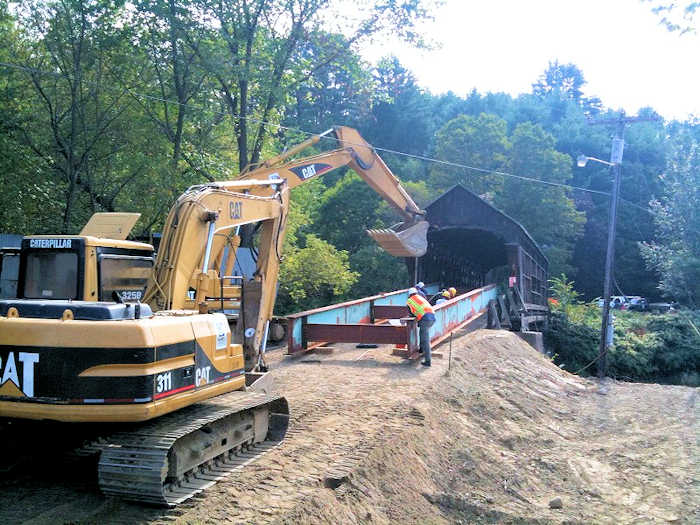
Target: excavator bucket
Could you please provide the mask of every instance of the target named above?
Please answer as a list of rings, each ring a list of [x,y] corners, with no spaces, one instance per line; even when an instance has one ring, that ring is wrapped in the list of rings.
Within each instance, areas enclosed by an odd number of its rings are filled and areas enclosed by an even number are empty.
[[[394,256],[399,257],[421,257],[427,250],[427,233],[429,226],[428,221],[421,221],[407,227],[403,224],[398,228],[374,230],[367,230],[367,232],[385,251]]]

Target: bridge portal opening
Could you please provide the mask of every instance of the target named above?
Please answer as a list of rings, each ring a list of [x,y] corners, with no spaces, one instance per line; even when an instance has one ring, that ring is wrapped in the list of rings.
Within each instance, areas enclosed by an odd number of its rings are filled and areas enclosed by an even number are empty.
[[[467,290],[485,286],[508,275],[508,261],[505,241],[494,233],[486,230],[455,227],[449,227],[430,231],[428,235],[428,251],[420,261],[422,280],[426,282],[432,282]]]
[[[548,260],[540,248],[523,226],[472,192],[457,184],[426,207],[427,219],[430,225],[428,236],[428,248],[426,254],[418,260],[418,267],[416,272],[415,259],[407,259],[409,274],[419,281],[438,284],[443,287],[453,286],[462,291],[469,290],[491,284],[512,288],[527,308],[540,306],[546,310],[547,296]]]

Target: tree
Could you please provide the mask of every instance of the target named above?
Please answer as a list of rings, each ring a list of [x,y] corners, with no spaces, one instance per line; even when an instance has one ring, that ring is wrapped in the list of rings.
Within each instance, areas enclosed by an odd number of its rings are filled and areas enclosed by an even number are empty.
[[[507,136],[507,123],[495,115],[483,113],[476,117],[462,115],[450,121],[439,130],[436,137],[436,155],[439,160],[478,168],[480,170],[489,170],[500,171],[506,167],[510,145]],[[443,191],[455,184],[460,183],[479,195],[498,192],[503,183],[502,176],[492,173],[445,165],[438,165],[431,170],[429,185],[437,191]]]
[[[660,274],[659,288],[664,296],[681,302],[695,308],[700,301],[700,134],[697,123],[687,123],[683,125],[676,125],[673,130],[671,152],[669,156],[666,170],[662,177],[663,195],[660,199],[650,201],[650,208],[653,213],[657,232],[656,241],[640,243],[641,253],[649,267]]]
[[[569,265],[575,241],[582,231],[585,215],[577,211],[567,189],[560,186],[537,183],[508,177],[504,182],[503,189],[494,196],[496,206],[522,224],[540,245],[550,261],[550,274],[555,275],[572,272],[573,268]],[[572,163],[569,156],[556,151],[554,137],[543,130],[541,126],[530,123],[522,123],[516,127],[510,139],[511,143],[509,169],[513,173],[556,184],[567,184],[572,177],[571,169]]]
[[[586,82],[580,69],[572,63],[560,64],[556,59],[554,62],[550,62],[547,69],[533,85],[533,93],[538,96],[542,97],[549,94],[554,93],[566,98],[570,98],[575,101],[580,101],[583,96],[582,87]]]
[[[379,218],[380,198],[359,176],[352,172],[347,174],[323,194],[314,227],[315,232],[322,238],[341,250],[345,250],[352,254],[364,247],[371,245],[374,241],[366,234],[365,229],[379,228],[383,227]]]
[[[319,30],[309,35],[308,39],[300,44],[299,49],[293,58],[293,67],[300,70],[313,61],[329,47],[345,50],[339,53],[325,64],[321,64],[311,76],[299,82],[291,88],[282,123],[286,126],[312,131],[324,131],[335,125],[345,125],[357,128],[371,117],[371,99],[374,89],[371,72],[358,53],[354,52],[347,39],[343,35],[324,32]]]
[[[345,294],[356,281],[359,275],[349,269],[348,254],[344,251],[335,249],[332,245],[313,235],[307,235],[306,240],[306,245],[301,248],[292,247],[286,255],[280,268],[280,283],[277,304],[277,311],[284,313],[323,306],[332,303],[337,298]]]
[[[346,295],[349,299],[360,298],[400,289],[405,288],[409,280],[408,271],[404,259],[392,256],[373,243],[360,249],[350,255],[350,268],[359,275],[356,283]]]
[[[552,115],[555,121],[565,114],[566,101],[570,100],[584,108],[590,114],[596,114],[601,110],[602,102],[596,97],[588,98],[584,97],[582,88],[586,83],[582,72],[574,63],[561,64],[557,60],[549,63],[548,67],[533,86],[533,94],[542,99],[548,99],[553,111]]]
[[[197,64],[196,55],[205,32],[192,18],[191,2],[175,0],[140,0],[134,4],[138,7],[132,21],[136,28],[136,39],[146,50],[144,57],[146,80],[139,85],[139,90],[153,91],[155,95],[147,99],[139,94],[135,96],[135,100],[153,121],[171,144],[170,174],[178,176],[179,164],[184,152],[186,161],[193,167],[197,163],[183,151],[189,114],[192,110],[188,104],[203,90],[206,74]],[[212,181],[212,176],[205,171],[197,170]]]
[[[674,32],[678,32],[682,35],[687,33],[696,34],[695,20],[695,16],[700,7],[700,2],[693,0],[686,0],[682,2],[663,0],[642,0],[654,4],[651,11],[660,18],[660,22],[669,31]]]
[[[369,141],[384,148],[417,154],[425,154],[429,151],[433,133],[431,112],[432,112],[431,96],[422,91],[412,73],[401,64],[396,57],[388,57],[381,59],[374,71],[376,86],[372,108],[372,125],[365,124],[362,130]]]
[[[306,42],[320,33],[320,28],[326,26],[332,10],[340,7],[341,1],[315,0],[236,0],[225,2],[214,0],[198,0],[197,9],[202,20],[216,30],[205,45],[199,46],[197,51],[203,63],[217,83],[223,100],[233,121],[239,156],[239,170],[259,162],[266,139],[269,135],[269,122],[279,122],[290,93],[320,70],[347,52],[347,47],[390,27],[408,41],[420,44],[420,39],[414,29],[416,20],[427,17],[429,0],[411,0],[403,2],[364,2],[356,6],[358,15],[354,26],[348,27],[350,22],[344,17],[348,40],[338,39],[315,40],[319,52],[312,55],[304,54]]]
[[[100,209],[114,211],[116,199],[128,184],[142,173],[144,166],[138,163],[137,156],[122,156],[123,163],[114,163],[130,140],[122,133],[128,129],[119,125],[129,107],[125,89],[115,89],[113,80],[120,63],[116,56],[127,52],[128,44],[124,37],[127,30],[118,23],[121,1],[71,0],[46,2],[33,0],[23,3],[18,16],[24,30],[21,46],[16,51],[17,59],[24,61],[29,81],[28,92],[33,109],[26,119],[13,127],[13,133],[22,144],[32,151],[52,179],[52,191],[64,193],[59,231],[67,234],[87,218],[81,211]]]

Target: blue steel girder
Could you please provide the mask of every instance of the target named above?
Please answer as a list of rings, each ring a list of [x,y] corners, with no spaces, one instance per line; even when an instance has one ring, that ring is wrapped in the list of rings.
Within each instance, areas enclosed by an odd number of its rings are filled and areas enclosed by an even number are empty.
[[[408,289],[388,293],[329,306],[288,316],[288,353],[292,354],[307,350],[310,342],[356,342],[384,344],[388,343],[405,344],[409,353],[413,353],[418,347],[418,338],[415,319],[405,317],[405,306],[408,295]],[[434,308],[436,321],[431,330],[431,342],[436,345],[451,333],[479,314],[485,312],[489,301],[496,298],[496,285],[490,285],[458,296]],[[395,318],[402,318],[398,327],[395,322],[389,326],[375,324],[375,308],[378,312],[398,314]],[[432,286],[429,291],[436,292],[438,287]]]

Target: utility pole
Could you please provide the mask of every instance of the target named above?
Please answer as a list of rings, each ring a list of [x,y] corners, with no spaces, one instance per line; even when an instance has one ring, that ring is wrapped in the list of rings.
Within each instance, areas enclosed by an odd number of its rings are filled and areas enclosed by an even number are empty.
[[[617,211],[619,199],[621,176],[621,166],[624,148],[624,132],[627,124],[644,121],[659,121],[659,117],[626,117],[622,111],[618,118],[601,120],[590,122],[591,125],[607,125],[614,124],[617,128],[612,143],[610,162],[605,164],[609,164],[613,175],[613,186],[609,210],[608,236],[605,266],[603,308],[597,370],[599,379],[603,379],[607,372],[607,352],[612,343],[613,328],[610,313],[610,302],[615,253],[615,246]]]

